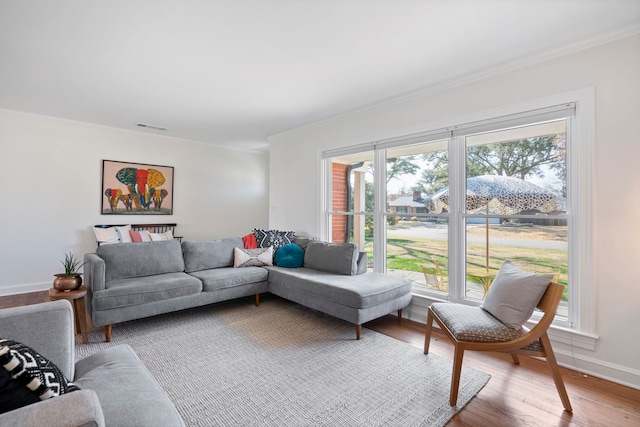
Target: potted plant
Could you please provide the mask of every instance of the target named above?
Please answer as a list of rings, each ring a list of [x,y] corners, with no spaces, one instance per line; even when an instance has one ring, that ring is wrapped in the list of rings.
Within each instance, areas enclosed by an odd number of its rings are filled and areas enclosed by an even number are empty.
[[[78,269],[86,264],[72,254],[70,251],[69,253],[65,254],[65,259],[60,261],[64,267],[65,273],[55,274],[55,278],[53,284],[54,289],[61,291],[66,291],[78,289],[82,284],[81,272],[79,274]]]

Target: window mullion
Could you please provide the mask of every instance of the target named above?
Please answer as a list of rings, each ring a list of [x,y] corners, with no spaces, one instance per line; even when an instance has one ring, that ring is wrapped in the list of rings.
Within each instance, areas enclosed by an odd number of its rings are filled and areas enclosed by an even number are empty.
[[[326,237],[327,236],[331,236],[332,229],[331,228],[331,217],[330,213],[332,210],[332,165],[331,158],[323,160],[322,176],[321,179],[324,184],[320,186],[321,192],[321,197],[324,202],[324,212],[321,219],[320,230],[320,236]]]
[[[465,293],[465,273],[464,269],[465,251],[465,233],[463,217],[465,202],[465,145],[464,137],[454,137],[449,140],[449,185],[450,191],[449,230],[448,250],[449,252],[449,292],[450,300],[457,301],[463,298]]]
[[[373,216],[374,224],[373,228],[374,250],[374,271],[383,273],[386,272],[386,183],[386,150],[376,149],[374,152],[374,212]]]

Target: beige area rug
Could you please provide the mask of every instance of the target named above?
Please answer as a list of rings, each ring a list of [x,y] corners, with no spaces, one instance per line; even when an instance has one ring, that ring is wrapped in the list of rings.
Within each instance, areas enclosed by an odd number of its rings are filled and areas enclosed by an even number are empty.
[[[81,359],[101,349],[125,343],[132,347],[172,400],[188,426],[442,426],[483,388],[491,376],[470,368],[463,367],[457,407],[451,407],[448,402],[452,361],[433,354],[426,355],[418,348],[363,327],[361,340],[356,342],[354,325],[273,296],[265,295],[259,308],[253,305],[253,299],[242,299],[129,322],[114,326],[111,343],[105,343],[102,330],[91,331],[89,345],[76,345],[76,357]]]

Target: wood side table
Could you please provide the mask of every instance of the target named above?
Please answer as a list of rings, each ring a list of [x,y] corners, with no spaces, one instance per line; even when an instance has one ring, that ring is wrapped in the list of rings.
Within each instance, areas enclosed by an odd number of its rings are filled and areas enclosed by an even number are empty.
[[[84,285],[77,288],[79,289],[68,291],[59,291],[53,288],[49,289],[49,299],[52,301],[62,299],[66,299],[72,304],[75,322],[75,329],[76,335],[79,331],[82,335],[82,344],[88,344],[88,338],[85,302],[85,297],[87,293],[87,289]]]

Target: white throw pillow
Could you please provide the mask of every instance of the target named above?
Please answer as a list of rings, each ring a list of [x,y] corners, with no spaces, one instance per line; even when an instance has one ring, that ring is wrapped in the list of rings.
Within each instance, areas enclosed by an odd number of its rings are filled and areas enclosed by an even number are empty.
[[[490,313],[511,328],[518,329],[529,319],[542,297],[548,286],[554,278],[554,274],[540,274],[523,271],[510,261],[505,261],[496,276],[480,308]]]
[[[149,233],[150,237],[152,241],[160,241],[173,240],[173,236],[171,230],[170,230],[163,233]]]
[[[234,268],[254,266],[273,266],[273,247],[252,249],[236,248],[234,250]]]
[[[131,229],[131,225],[127,225],[123,226],[117,226],[112,228],[115,228],[119,238],[120,243],[128,243],[132,242],[131,237],[129,232]]]
[[[96,227],[92,227],[96,237],[96,241],[101,245],[106,244],[115,244],[120,242],[117,231],[114,227],[104,228]]]

